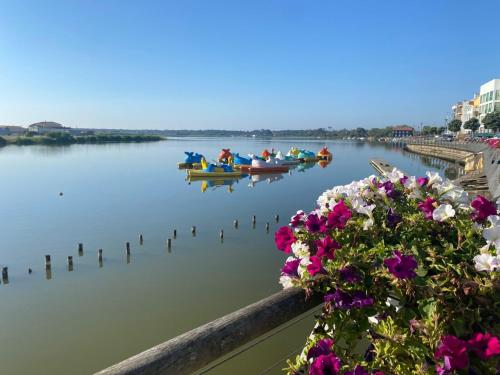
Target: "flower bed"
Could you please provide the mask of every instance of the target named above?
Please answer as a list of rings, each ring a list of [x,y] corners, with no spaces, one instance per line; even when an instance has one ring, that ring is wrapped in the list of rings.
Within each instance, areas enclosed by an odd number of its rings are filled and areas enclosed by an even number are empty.
[[[494,203],[479,195],[469,204],[467,194],[449,181],[443,181],[438,174],[428,173],[426,177],[407,177],[395,169],[387,178],[371,177],[326,191],[317,200],[317,209],[309,213],[302,211],[293,216],[289,225],[281,228],[274,234],[278,249],[290,255],[282,269],[280,281],[285,288],[295,286],[305,289],[306,294],[319,293],[324,296],[324,306],[301,354],[288,362],[288,374],[330,374],[358,375],[373,374],[497,374],[500,353],[499,320],[500,217]]]

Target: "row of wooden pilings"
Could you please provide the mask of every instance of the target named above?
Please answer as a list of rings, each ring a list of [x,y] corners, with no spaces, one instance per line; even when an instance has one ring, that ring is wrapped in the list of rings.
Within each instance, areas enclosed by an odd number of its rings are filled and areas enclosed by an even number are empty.
[[[52,262],[50,253],[45,256],[45,264],[46,278],[51,279]],[[9,284],[8,267],[4,266],[2,269],[2,282],[5,284]],[[167,239],[166,245],[169,250],[172,248],[172,239],[177,239],[177,229],[173,229],[172,236]],[[127,258],[127,263],[130,263],[131,249],[130,242],[125,242],[125,251]],[[68,271],[73,271],[73,256],[67,256],[67,263]],[[98,258],[99,266],[103,267],[103,249],[98,249]],[[84,252],[84,248],[83,243],[78,243],[78,255],[82,256]],[[234,228],[239,229],[239,219],[234,219],[233,224]],[[253,228],[256,228],[256,217],[254,214],[251,220]],[[220,229],[219,236],[222,242],[224,239],[224,229]],[[191,226],[191,234],[196,237],[196,226]],[[139,244],[143,245],[144,241],[144,237],[141,233],[139,236]],[[270,223],[266,221],[265,228],[268,233],[270,229]],[[279,213],[274,216],[276,223],[279,222]],[[28,273],[32,274],[33,271],[29,266]]]

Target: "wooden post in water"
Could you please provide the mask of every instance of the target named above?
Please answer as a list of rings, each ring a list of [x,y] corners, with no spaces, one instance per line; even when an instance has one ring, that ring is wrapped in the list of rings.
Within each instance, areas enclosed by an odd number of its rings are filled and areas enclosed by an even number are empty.
[[[140,244],[142,245],[144,241],[143,236],[143,234],[140,234],[139,239]]]
[[[4,284],[7,284],[8,282],[8,267],[2,267],[2,280]]]
[[[177,231],[175,228],[173,231],[173,238],[176,239],[177,235]]]
[[[49,270],[51,267],[51,256],[49,255],[45,255],[45,266],[46,270]]]
[[[279,214],[276,214],[275,217],[275,221],[278,222],[279,222]]]
[[[104,250],[100,249],[98,251],[98,259],[101,263],[103,259],[103,251]]]
[[[270,226],[269,222],[266,222],[266,231],[269,232]]]
[[[252,217],[252,224],[254,224],[255,226],[256,222],[256,217],[254,214]]]
[[[130,254],[130,242],[126,242],[126,250],[127,254]]]
[[[78,246],[78,252],[79,256],[82,256],[83,254],[83,243],[79,243]]]
[[[169,237],[167,240],[167,248],[170,249],[171,249],[172,241],[171,237],[170,239]]]
[[[238,220],[236,218],[233,223],[235,228],[238,228],[239,224]]]
[[[191,231],[192,235],[195,236],[196,234],[196,226],[192,226]]]
[[[68,271],[72,271],[73,269],[73,258],[72,256],[68,256],[67,259]]]
[[[224,236],[224,231],[222,228],[220,231],[220,239],[223,240]]]

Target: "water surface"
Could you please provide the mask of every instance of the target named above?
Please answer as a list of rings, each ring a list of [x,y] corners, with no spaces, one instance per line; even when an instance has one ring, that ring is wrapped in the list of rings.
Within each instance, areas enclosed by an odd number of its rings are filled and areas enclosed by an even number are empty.
[[[326,142],[334,155],[334,161],[324,169],[315,164],[297,169],[275,181],[242,179],[230,185],[207,184],[202,192],[202,181],[187,183],[184,171],[177,170],[177,162],[183,160],[183,150],[196,151],[214,159],[223,146],[244,154],[274,147],[286,151],[293,145],[317,151],[325,145],[325,141],[276,141],[236,139],[174,139],[163,142],[144,144],[4,147],[0,149],[0,264],[9,267],[9,283],[0,285],[0,322],[0,365],[2,374],[89,374],[280,290],[277,280],[285,256],[273,247],[274,230],[299,209],[312,209],[318,194],[335,185],[347,183],[374,173],[368,162],[371,158],[383,158],[410,174],[422,174],[427,170],[444,170],[446,163],[426,159],[405,153],[401,149],[347,142]],[[257,374],[300,346],[311,327],[309,319],[209,372],[215,374]],[[52,272],[47,276],[44,267],[44,254],[52,255]],[[176,228],[178,235],[169,252],[164,243]],[[69,272],[65,261],[68,255],[74,256],[74,269]],[[132,254],[128,260],[125,254],[125,244],[131,242]],[[104,259],[100,265],[97,258],[97,249],[103,249]],[[84,244],[84,253],[80,257],[76,249],[80,241]],[[194,224],[198,230],[194,238],[189,231]],[[224,243],[219,240],[219,230],[224,228]],[[280,363],[267,373],[279,373]],[[258,218],[254,229],[251,223],[252,214]],[[137,239],[142,232],[145,240],[142,246]],[[280,224],[273,221],[276,213],[282,218]],[[239,228],[235,229],[232,224],[234,219],[239,219]],[[265,222],[270,222],[269,234],[265,228]]]

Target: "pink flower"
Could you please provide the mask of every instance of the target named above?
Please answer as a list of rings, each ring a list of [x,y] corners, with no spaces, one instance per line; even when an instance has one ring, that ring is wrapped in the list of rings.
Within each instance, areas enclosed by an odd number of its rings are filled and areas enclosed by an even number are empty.
[[[469,363],[469,358],[468,358],[466,342],[457,338],[457,337],[449,335],[450,336],[443,336],[439,345],[435,353],[435,356],[437,359],[444,358],[444,370],[448,370],[463,369],[467,367]]]
[[[327,355],[331,353],[332,353],[334,342],[335,341],[329,338],[325,338],[327,339],[321,339],[310,349],[309,350],[307,354],[307,359],[315,358],[321,355]]]
[[[322,266],[321,258],[317,256],[312,256],[311,255],[310,260],[311,263],[307,266],[307,270],[311,276],[313,276],[318,273],[324,273],[325,270]]]
[[[325,218],[315,213],[312,213],[308,215],[308,216],[305,224],[308,231],[312,233],[322,233],[326,231],[325,222]]]
[[[484,333],[476,332],[467,342],[469,350],[476,354],[480,359],[485,360],[497,355],[500,355],[500,342],[497,336],[493,336],[489,333]]]
[[[384,265],[388,268],[390,273],[391,273],[399,279],[410,279],[416,277],[416,273],[414,271],[417,267],[417,263],[415,259],[412,255],[403,255],[398,251],[394,251],[394,257],[384,260]]]
[[[304,220],[305,215],[304,211],[298,211],[297,214],[292,217],[290,223],[293,228],[303,225],[304,223],[303,218]]]
[[[290,227],[286,226],[282,226],[275,234],[275,242],[278,249],[285,252],[287,254],[291,252],[291,246],[295,241],[296,239]]]
[[[333,228],[344,229],[347,222],[352,216],[352,213],[348,207],[341,199],[334,207],[332,211],[328,215],[327,224],[328,228]]]
[[[416,181],[419,186],[423,187],[428,184],[429,180],[429,178],[427,177],[418,177]]]
[[[336,355],[332,353],[327,355],[321,355],[315,358],[309,369],[309,375],[336,375],[340,373],[341,363],[339,358],[335,356]]]
[[[476,210],[471,214],[472,220],[477,222],[484,221],[488,216],[497,214],[497,210],[494,203],[490,201],[483,196],[479,195],[471,202],[471,206]]]
[[[325,256],[329,259],[333,259],[334,257],[335,250],[341,248],[341,245],[337,242],[327,235],[326,237],[321,240],[316,240],[317,251],[316,255],[319,257],[325,257]]]
[[[292,277],[298,277],[298,268],[300,263],[300,259],[294,259],[285,263],[283,268],[282,269],[282,274]]]
[[[432,214],[435,208],[433,204],[436,202],[433,198],[427,197],[423,202],[419,202],[418,204],[418,208],[423,212],[426,219],[428,220],[432,220]]]

